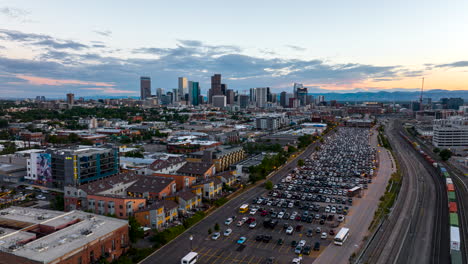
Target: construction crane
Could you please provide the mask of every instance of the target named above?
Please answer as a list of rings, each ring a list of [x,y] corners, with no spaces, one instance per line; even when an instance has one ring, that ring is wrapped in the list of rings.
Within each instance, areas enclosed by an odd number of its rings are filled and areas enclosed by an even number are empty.
[[[424,76],[422,79],[422,83],[420,97],[419,101],[420,105],[420,110],[424,110],[423,105],[423,101],[422,103],[423,98],[423,94],[424,82]]]

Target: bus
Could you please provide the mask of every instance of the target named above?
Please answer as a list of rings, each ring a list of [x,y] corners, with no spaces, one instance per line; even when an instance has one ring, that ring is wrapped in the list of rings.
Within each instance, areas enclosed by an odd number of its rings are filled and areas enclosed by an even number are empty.
[[[337,234],[334,239],[334,244],[342,246],[341,245],[345,242],[349,235],[349,228],[347,228],[343,227]]]
[[[197,262],[198,258],[198,253],[194,252],[191,252],[186,255],[186,256],[182,258],[181,263],[182,264],[192,264]]]
[[[361,189],[359,186],[355,186],[357,187],[354,187],[348,190],[348,194],[347,192],[348,197],[354,197],[355,195],[360,193]]]
[[[249,205],[248,204],[244,204],[240,207],[239,212],[240,213],[247,213],[248,209],[249,209]]]

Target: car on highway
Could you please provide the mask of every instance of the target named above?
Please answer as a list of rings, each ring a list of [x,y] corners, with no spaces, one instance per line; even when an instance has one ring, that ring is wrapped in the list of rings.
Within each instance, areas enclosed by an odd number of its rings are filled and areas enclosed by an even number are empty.
[[[225,223],[224,221],[225,225],[230,225],[233,221],[233,219],[231,218],[227,218],[229,219],[226,219]]]
[[[222,235],[218,232],[215,232],[212,236],[212,238],[211,236],[212,240],[216,240]]]
[[[237,240],[237,244],[244,244],[246,242],[247,238],[245,237],[241,237]]]
[[[224,235],[225,236],[230,236],[232,232],[232,229],[229,228],[225,230]]]

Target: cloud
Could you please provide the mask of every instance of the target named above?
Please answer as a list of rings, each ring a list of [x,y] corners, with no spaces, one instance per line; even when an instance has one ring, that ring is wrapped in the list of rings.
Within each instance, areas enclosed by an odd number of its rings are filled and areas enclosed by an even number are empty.
[[[180,40],[172,47],[142,47],[132,50],[133,54],[128,55],[124,58],[119,56],[119,50],[101,47],[93,47],[93,45],[105,45],[100,41],[92,41],[90,45],[64,40],[60,40],[47,35],[34,34],[5,30],[0,30],[0,38],[12,41],[45,47],[35,59],[8,58],[0,54],[0,94],[5,90],[17,89],[27,96],[38,93],[46,93],[57,96],[61,96],[70,89],[89,94],[93,92],[108,93],[139,93],[139,76],[149,75],[152,79],[153,88],[158,87],[169,89],[177,86],[177,77],[186,76],[191,80],[199,81],[204,94],[210,85],[210,75],[221,72],[223,81],[235,90],[244,90],[254,87],[268,86],[279,91],[290,88],[293,82],[302,82],[312,87],[336,89],[353,89],[366,82],[398,80],[403,78],[420,76],[425,72],[418,70],[411,70],[399,65],[378,66],[369,64],[351,63],[331,63],[316,59],[291,59],[279,58],[273,54],[267,57],[245,55],[240,47],[232,45],[214,45],[195,40]],[[148,54],[142,58],[142,54]]]
[[[307,49],[299,46],[293,45],[284,45],[287,47],[297,51],[304,51]]]
[[[28,20],[26,18],[27,15],[29,15],[29,12],[23,9],[12,7],[0,7],[0,15],[2,15],[8,18],[13,19],[18,19],[22,21],[23,22],[28,22]]]
[[[108,37],[112,35],[112,31],[108,30],[93,30],[93,32],[99,35],[103,36]]]
[[[112,88],[111,88],[93,87],[91,88],[81,88],[81,90],[87,90],[98,91],[102,92],[106,94],[135,94],[138,92],[131,90],[123,90]]]
[[[467,67],[468,67],[468,61],[459,61],[455,62],[446,64],[439,64],[434,67],[436,67],[440,68],[445,67],[450,68]]]
[[[73,49],[78,50],[86,48],[90,48],[87,45],[70,40],[66,40],[56,39],[50,36],[41,34],[30,33],[26,33],[18,31],[4,29],[0,29],[0,39],[9,40],[9,41],[18,42],[35,46],[39,46],[54,49]]]

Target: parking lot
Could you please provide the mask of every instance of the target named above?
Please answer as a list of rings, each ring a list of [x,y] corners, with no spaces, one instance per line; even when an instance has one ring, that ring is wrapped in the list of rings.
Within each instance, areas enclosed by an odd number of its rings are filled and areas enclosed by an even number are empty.
[[[372,182],[377,163],[376,158],[376,150],[369,145],[369,129],[355,128],[340,128],[338,132],[325,140],[320,150],[312,154],[310,158],[304,160],[303,166],[295,168],[281,179],[274,183],[274,188],[270,191],[265,190],[249,200],[245,201],[249,208],[242,213],[239,208],[232,208],[232,219],[224,219],[220,224],[220,232],[214,236],[207,233],[203,234],[204,240],[193,247],[194,251],[200,254],[199,263],[263,263],[271,256],[275,258],[273,263],[290,263],[292,259],[298,256],[303,256],[303,263],[310,263],[329,245],[333,242],[333,238],[340,228],[346,225],[346,218],[352,211],[353,204],[359,203],[359,196],[365,195],[366,190]],[[223,235],[227,228],[232,230],[228,236]],[[246,241],[238,241],[243,237]],[[348,192],[354,188],[355,192]]]

